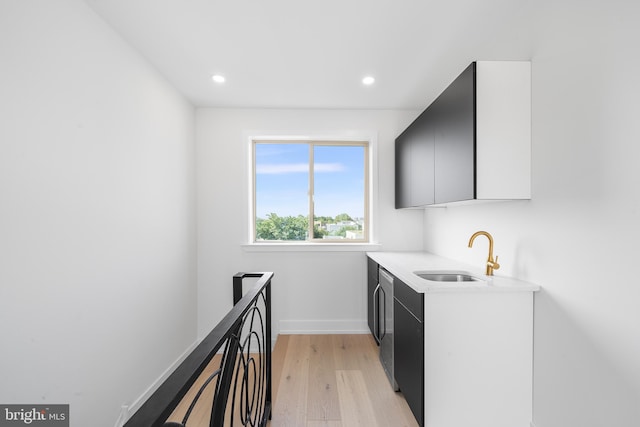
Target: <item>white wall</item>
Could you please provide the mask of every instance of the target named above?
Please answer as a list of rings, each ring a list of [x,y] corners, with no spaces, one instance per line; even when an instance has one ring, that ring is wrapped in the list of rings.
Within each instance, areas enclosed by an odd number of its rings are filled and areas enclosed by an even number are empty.
[[[635,276],[640,255],[640,167],[640,130],[638,126],[640,90],[639,70],[640,10],[637,2],[576,2],[570,1],[534,6],[529,17],[534,29],[531,40],[533,91],[533,197],[531,201],[425,211],[425,247],[433,252],[481,266],[486,258],[486,244],[477,241],[472,249],[467,248],[468,239],[475,230],[484,229],[493,233],[502,268],[495,274],[512,275],[541,285],[544,289],[535,297],[534,422],[537,427],[632,427],[640,423],[640,308],[640,278]],[[518,29],[512,34],[505,34],[505,39],[516,40]]]
[[[196,339],[194,109],[81,1],[3,0],[0,4],[0,261],[0,404],[71,404],[71,426],[113,427],[123,404],[132,404]]]
[[[351,134],[355,131],[366,131],[377,136],[378,185],[377,236],[384,250],[422,250],[422,211],[398,211],[394,210],[393,165],[393,140],[415,118],[417,112],[368,111],[200,109],[197,113],[198,227],[198,291],[199,336],[204,336],[231,307],[231,276],[238,271],[275,271],[272,291],[274,332],[279,333],[281,325],[286,332],[337,332],[366,330],[366,265],[364,252],[248,252],[240,246],[248,242],[248,211],[249,152],[245,138],[247,132],[320,135]]]
[[[196,300],[195,210],[193,108],[79,0],[3,0],[0,4],[0,222],[0,403],[71,403],[73,425],[112,426],[122,404],[130,404],[194,342],[197,333],[203,337],[231,307],[231,274],[244,270],[274,270],[274,326],[329,331],[363,327],[366,314],[364,255],[360,252],[247,252],[242,249],[247,230],[247,169],[244,131],[331,133],[357,129],[378,133],[378,236],[383,250],[421,250],[426,250],[481,265],[486,255],[479,240],[472,250],[465,246],[472,231],[485,228],[494,234],[502,268],[497,274],[511,275],[543,285],[535,305],[534,420],[537,427],[634,426],[640,418],[640,336],[636,330],[640,320],[640,280],[634,277],[640,217],[638,103],[640,97],[638,3],[621,0],[606,2],[537,2],[496,42],[507,54],[520,44],[529,44],[533,75],[533,201],[425,211],[393,210],[393,139],[415,116],[417,112],[298,110],[198,110],[197,117],[198,304]],[[449,65],[478,59],[507,59],[506,55],[485,57],[481,40],[472,41],[467,50],[448,50]]]

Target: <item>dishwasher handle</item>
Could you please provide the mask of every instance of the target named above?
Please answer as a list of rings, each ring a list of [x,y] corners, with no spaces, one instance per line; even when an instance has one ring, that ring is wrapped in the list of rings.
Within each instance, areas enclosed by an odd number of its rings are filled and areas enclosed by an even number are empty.
[[[383,330],[380,336],[380,342],[387,334],[387,306],[392,307],[393,301],[393,287],[394,277],[388,272],[384,268],[379,268],[379,282],[378,286],[382,292],[382,299],[381,304],[383,308]],[[393,312],[391,307],[390,316]],[[387,289],[390,292],[387,295]],[[387,303],[387,297],[390,299]],[[391,306],[388,306],[390,302]]]
[[[380,341],[382,341],[387,334],[387,327],[386,320],[387,322],[386,308],[387,304],[386,303],[386,298],[387,296],[384,287],[379,287],[382,292],[382,299],[383,315],[382,317],[383,321],[382,332],[380,335]]]
[[[379,306],[378,302],[377,295],[382,288],[380,283],[378,283],[372,294],[372,300],[373,308],[374,316],[373,314],[374,324],[374,328],[373,335],[379,343],[381,340],[379,328],[380,325],[379,320]]]

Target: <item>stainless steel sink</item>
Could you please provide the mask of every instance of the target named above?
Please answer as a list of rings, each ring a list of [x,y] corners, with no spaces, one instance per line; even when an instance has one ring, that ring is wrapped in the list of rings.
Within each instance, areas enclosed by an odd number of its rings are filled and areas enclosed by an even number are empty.
[[[440,282],[472,282],[485,281],[482,279],[474,276],[466,272],[462,271],[415,271],[414,274],[421,278],[429,281]]]

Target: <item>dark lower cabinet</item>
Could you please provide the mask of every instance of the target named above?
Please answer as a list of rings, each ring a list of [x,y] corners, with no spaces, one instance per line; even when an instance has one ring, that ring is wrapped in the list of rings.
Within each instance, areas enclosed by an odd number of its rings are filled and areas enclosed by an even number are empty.
[[[406,284],[394,277],[393,282],[393,336],[393,368],[395,380],[420,426],[424,426],[424,327],[423,323],[424,301],[424,295],[416,292]],[[383,331],[382,325],[383,321],[381,302],[381,294],[379,284],[379,264],[367,257],[367,292],[368,324],[372,334],[379,344],[381,335]]]
[[[371,259],[367,257],[367,268],[368,272],[367,289],[367,306],[368,326],[377,343],[379,344],[380,328],[380,324],[381,322],[379,317],[380,309],[378,285],[379,281],[378,274],[378,269],[379,265]]]
[[[400,280],[394,278],[394,372],[396,381],[408,404],[420,426],[424,426],[424,328],[423,319],[424,295],[416,292]]]
[[[372,298],[377,288],[380,301],[384,294],[377,285],[381,282],[388,290],[385,256],[380,256],[380,265],[369,258],[369,314],[381,313],[386,327],[393,326],[393,376],[419,426],[528,426],[532,417],[533,315],[534,291],[508,292],[437,292],[419,293],[397,277],[393,277],[393,310],[376,307],[377,301]],[[370,318],[370,326],[375,337],[384,334],[385,329]],[[403,277],[400,268],[390,268]],[[392,318],[385,317],[390,311],[394,311]],[[381,341],[384,348],[387,336]]]

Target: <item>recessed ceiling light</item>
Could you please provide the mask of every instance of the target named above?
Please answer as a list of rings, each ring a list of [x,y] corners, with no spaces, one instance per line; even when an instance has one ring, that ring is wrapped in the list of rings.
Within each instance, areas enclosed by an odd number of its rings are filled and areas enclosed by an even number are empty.
[[[362,79],[362,83],[365,85],[371,85],[375,82],[375,78],[371,76],[366,76]]]
[[[217,83],[224,83],[226,79],[225,78],[225,77],[219,74],[216,74],[212,76],[212,80]]]

